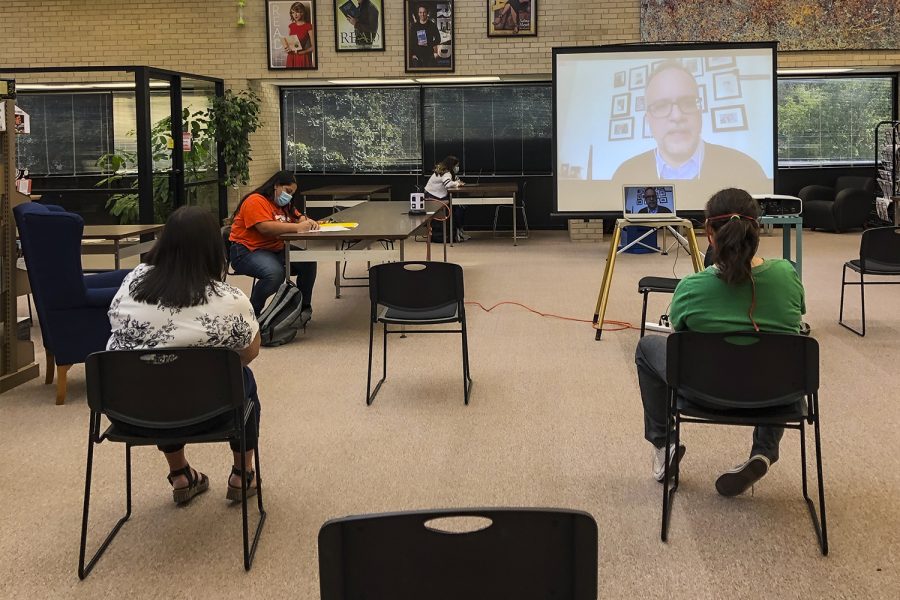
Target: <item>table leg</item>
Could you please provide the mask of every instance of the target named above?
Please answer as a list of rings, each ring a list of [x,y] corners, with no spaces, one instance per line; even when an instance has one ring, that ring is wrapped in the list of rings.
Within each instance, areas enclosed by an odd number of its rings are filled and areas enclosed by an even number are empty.
[[[447,219],[441,221],[443,245],[443,259],[446,264],[447,260]]]
[[[784,224],[782,225],[783,249],[783,258],[784,258],[790,261],[791,259],[791,226]]]
[[[448,203],[449,223],[450,235],[453,236],[453,231],[454,231],[452,199],[452,193],[448,195]],[[445,228],[444,233],[445,237],[444,238],[446,244],[446,238],[447,232]],[[451,236],[450,245],[453,248],[453,240]]]
[[[340,272],[341,262],[336,260],[335,265],[335,281],[334,279],[335,287],[335,298],[338,299],[341,297]],[[335,248],[340,250],[340,244],[336,242]]]
[[[687,226],[688,234],[688,242],[693,264],[694,270],[696,272],[703,270],[703,262],[697,241],[693,226]]]
[[[426,231],[426,260],[431,262],[431,223],[430,221]]]
[[[593,317],[593,323],[596,327],[595,340],[600,340],[602,332],[603,320],[608,302],[609,289],[610,289],[615,260],[617,255],[616,250],[620,241],[621,229],[617,223],[610,246],[595,310]]]
[[[290,255],[291,247],[290,242],[286,242],[284,246],[285,277],[286,281],[290,281],[291,272]]]
[[[120,260],[121,262],[120,253],[120,240],[114,240],[114,266],[116,270],[120,270]]]
[[[802,255],[802,237],[803,233],[802,228],[802,223],[794,225],[796,238],[796,271],[802,282],[802,264],[803,260]]]
[[[516,194],[513,192],[512,214],[513,226],[513,242],[514,246],[517,246],[517,224],[516,201]]]

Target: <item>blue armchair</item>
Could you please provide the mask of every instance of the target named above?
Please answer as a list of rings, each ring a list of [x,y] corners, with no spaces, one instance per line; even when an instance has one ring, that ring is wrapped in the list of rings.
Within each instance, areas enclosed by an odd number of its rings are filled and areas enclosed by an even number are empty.
[[[123,270],[87,275],[83,273],[81,261],[81,245],[84,223],[79,215],[67,212],[62,207],[29,202],[16,206],[13,211],[18,229],[30,284],[34,298],[46,354],[46,385],[53,382],[55,365],[57,374],[56,404],[63,404],[66,396],[67,372],[73,364],[84,362],[89,354],[105,349],[111,332],[107,312],[111,302],[128,270]]]

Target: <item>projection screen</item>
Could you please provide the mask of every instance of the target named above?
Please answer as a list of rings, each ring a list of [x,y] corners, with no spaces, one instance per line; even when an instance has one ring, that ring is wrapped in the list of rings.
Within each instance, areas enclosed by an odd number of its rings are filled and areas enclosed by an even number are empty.
[[[559,214],[605,215],[622,214],[624,185],[673,185],[679,212],[701,211],[707,199],[715,192],[726,187],[740,187],[753,194],[773,194],[776,162],[776,43],[639,45],[553,48],[555,213]]]

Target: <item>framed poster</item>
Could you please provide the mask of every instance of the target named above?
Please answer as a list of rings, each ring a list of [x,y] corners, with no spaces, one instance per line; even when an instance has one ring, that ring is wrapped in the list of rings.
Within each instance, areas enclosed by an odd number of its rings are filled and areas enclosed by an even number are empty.
[[[537,36],[537,12],[536,8],[537,0],[485,0],[487,8],[487,33],[489,37],[526,36]]]
[[[735,131],[747,130],[748,126],[745,108],[742,104],[712,108],[712,128],[714,132]]]
[[[455,58],[453,44],[454,21],[453,0],[404,0],[404,39],[406,72],[452,72],[455,68]]]
[[[381,51],[385,50],[384,31],[384,0],[334,0],[335,38],[336,51]]]
[[[268,68],[272,70],[313,70],[318,68],[317,45],[317,34],[315,12],[315,0],[266,0],[267,15],[266,20],[267,28]]]

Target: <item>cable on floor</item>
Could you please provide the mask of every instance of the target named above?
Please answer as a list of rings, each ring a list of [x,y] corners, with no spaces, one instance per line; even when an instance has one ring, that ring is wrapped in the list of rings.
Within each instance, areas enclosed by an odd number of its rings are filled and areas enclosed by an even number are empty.
[[[501,301],[488,308],[476,301],[466,301],[465,304],[476,306],[489,313],[499,306],[506,305],[512,305],[520,307],[539,316],[580,323],[587,323],[592,324],[592,329],[598,329],[598,326],[593,324],[592,320],[574,318],[558,315],[551,313],[545,313],[515,301]],[[639,328],[634,326],[629,322],[609,320],[603,320],[604,331],[621,331],[629,329],[639,330]],[[606,329],[607,325],[615,326],[611,329]]]

